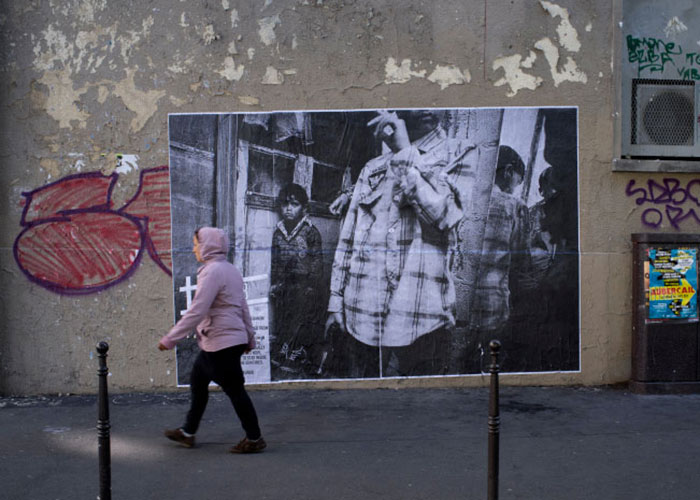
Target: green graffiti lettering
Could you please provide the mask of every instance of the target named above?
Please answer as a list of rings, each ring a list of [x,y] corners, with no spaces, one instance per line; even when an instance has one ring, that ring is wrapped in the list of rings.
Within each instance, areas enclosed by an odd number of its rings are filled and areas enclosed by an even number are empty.
[[[636,38],[629,34],[626,38],[628,54],[628,62],[637,64],[638,75],[644,71],[655,72],[664,72],[668,63],[676,67],[675,56],[682,56],[683,52],[682,47],[673,42],[666,42],[660,39],[651,37]],[[690,59],[691,65],[697,61],[700,65],[700,55],[693,53]],[[691,54],[685,55],[686,63]]]

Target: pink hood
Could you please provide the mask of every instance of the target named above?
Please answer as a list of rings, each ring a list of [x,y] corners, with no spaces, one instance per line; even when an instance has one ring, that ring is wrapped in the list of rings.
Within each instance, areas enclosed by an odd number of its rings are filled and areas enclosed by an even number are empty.
[[[206,261],[216,258],[225,258],[228,252],[229,246],[229,240],[226,232],[219,228],[207,227],[203,227],[198,230],[197,234],[197,238],[199,245],[200,254],[203,260]]]

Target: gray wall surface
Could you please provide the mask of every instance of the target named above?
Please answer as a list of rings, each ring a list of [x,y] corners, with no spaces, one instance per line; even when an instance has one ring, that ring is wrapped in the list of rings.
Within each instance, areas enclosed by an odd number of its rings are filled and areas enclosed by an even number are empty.
[[[95,0],[4,2],[0,16],[1,57],[4,76],[0,89],[2,112],[1,157],[0,266],[3,283],[0,300],[0,394],[26,394],[95,391],[95,342],[104,339],[110,343],[110,385],[116,391],[164,389],[175,386],[175,356],[157,351],[157,340],[173,323],[168,173],[160,167],[179,160],[168,156],[168,113],[184,113],[420,107],[575,106],[579,108],[579,173],[581,276],[581,372],[504,376],[506,384],[597,384],[627,381],[631,371],[631,233],[649,229],[642,217],[645,207],[627,193],[630,181],[641,187],[664,178],[660,174],[612,172],[616,132],[615,109],[619,4],[605,0],[511,1],[253,0],[114,2]],[[485,383],[479,375],[453,378],[318,383],[327,386],[473,386]],[[679,221],[662,220],[652,231],[697,231],[697,217]],[[196,151],[181,151],[206,165],[213,135],[204,132]],[[671,175],[684,187],[696,177],[681,173]],[[660,32],[669,19],[659,17]]]

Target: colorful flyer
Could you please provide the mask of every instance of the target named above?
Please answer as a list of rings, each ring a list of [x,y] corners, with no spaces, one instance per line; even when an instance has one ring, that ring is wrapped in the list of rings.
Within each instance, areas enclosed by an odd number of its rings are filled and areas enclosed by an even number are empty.
[[[649,307],[649,320],[668,320],[677,319],[691,321],[698,321],[697,286],[698,281],[697,260],[697,249],[683,248],[664,249],[660,248],[652,248],[648,250],[649,264],[649,287],[648,291]]]

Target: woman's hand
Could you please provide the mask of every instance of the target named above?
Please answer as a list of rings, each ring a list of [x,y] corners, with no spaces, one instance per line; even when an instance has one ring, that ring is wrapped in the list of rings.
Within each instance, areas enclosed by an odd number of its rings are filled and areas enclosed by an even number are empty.
[[[247,345],[247,347],[244,353],[247,354],[249,353],[257,347],[255,338],[254,337],[250,339]]]
[[[169,348],[164,345],[160,342],[158,344],[158,349],[161,351],[169,350]]]

